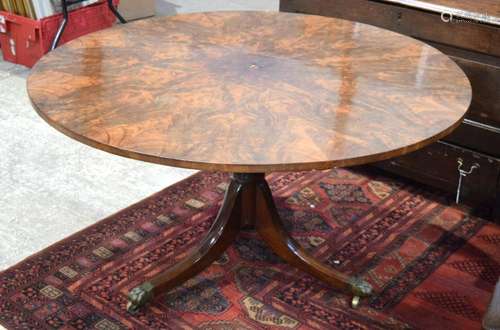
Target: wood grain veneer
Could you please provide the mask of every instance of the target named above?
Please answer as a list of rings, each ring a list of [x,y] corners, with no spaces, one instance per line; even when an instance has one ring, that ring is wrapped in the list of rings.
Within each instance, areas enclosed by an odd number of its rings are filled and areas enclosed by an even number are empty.
[[[44,57],[34,68],[28,80],[28,93],[37,112],[53,126],[71,137],[100,149],[127,157],[179,167],[236,172],[263,172],[319,169],[360,164],[381,160],[411,152],[439,139],[459,125],[471,102],[470,83],[459,67],[445,55],[420,41],[375,27],[343,20],[306,15],[260,12],[220,12],[183,15],[140,21],[89,35],[69,43]]]

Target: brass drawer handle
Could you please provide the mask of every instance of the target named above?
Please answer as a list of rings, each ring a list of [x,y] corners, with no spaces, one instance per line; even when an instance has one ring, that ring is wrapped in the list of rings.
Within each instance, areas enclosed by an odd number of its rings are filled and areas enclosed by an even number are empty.
[[[456,196],[456,204],[459,204],[460,202],[461,193],[462,179],[467,176],[473,173],[475,170],[480,168],[480,166],[478,163],[474,163],[470,168],[469,170],[464,170],[463,168],[464,162],[462,158],[457,158],[458,167],[457,169],[459,173],[459,178]]]

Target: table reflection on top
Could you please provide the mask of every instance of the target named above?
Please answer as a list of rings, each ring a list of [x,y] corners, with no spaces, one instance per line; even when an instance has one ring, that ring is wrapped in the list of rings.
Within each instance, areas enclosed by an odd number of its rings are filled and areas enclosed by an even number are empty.
[[[49,54],[37,64],[28,80],[28,91],[35,108],[44,119],[67,135],[98,148],[132,158],[181,167],[238,172],[252,172],[319,169],[360,164],[393,157],[418,149],[448,133],[459,124],[471,101],[470,83],[455,63],[437,50],[415,39],[364,24],[316,16],[262,12],[220,12],[183,15],[139,21],[82,37]]]

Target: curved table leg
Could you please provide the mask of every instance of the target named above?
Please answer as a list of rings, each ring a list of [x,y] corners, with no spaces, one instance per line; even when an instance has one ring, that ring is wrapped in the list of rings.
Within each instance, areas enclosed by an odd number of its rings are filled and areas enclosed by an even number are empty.
[[[243,185],[233,179],[230,184],[226,192],[223,204],[207,236],[195,250],[185,259],[168,270],[164,273],[158,275],[149,281],[131,290],[128,296],[128,301],[127,309],[130,313],[134,313],[151,300],[155,295],[169,290],[181,284],[194,276],[203,270],[216,260],[227,248],[233,241],[240,229],[241,225],[239,210],[240,198],[240,193]]]
[[[256,228],[258,233],[277,255],[292,265],[314,276],[332,286],[353,293],[354,297],[352,304],[355,308],[361,298],[371,294],[372,288],[368,283],[360,279],[349,277],[326,266],[311,256],[305,251],[286,233],[275,206],[271,191],[262,172],[252,174],[234,174],[225,195],[223,203],[218,215],[207,236],[195,250],[185,259],[165,272],[131,290],[128,297],[129,302],[127,308],[129,312],[134,313],[148,302],[156,295],[169,290],[181,284],[206,268],[226,250],[236,237],[241,228]]]
[[[288,235],[284,228],[274,203],[271,191],[266,181],[262,180],[258,183],[256,205],[257,219],[256,228],[259,234],[275,253],[287,262],[296,267],[325,282],[333,287],[352,292],[354,295],[352,302],[353,308],[358,306],[360,298],[368,296],[372,293],[372,288],[370,284],[358,278],[349,277],[323,264],[311,256],[303,249],[299,245],[295,240]]]

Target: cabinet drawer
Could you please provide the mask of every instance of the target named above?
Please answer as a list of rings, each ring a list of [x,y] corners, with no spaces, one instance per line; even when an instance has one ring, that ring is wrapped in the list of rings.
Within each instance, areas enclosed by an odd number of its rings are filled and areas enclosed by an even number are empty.
[[[483,124],[479,122],[472,121],[466,118],[463,123],[454,131],[443,139],[445,142],[449,142],[458,146],[476,151],[476,152],[483,153],[496,158],[500,158],[500,127],[494,127]]]
[[[500,175],[500,160],[443,142],[439,142],[423,149],[398,158],[376,164],[383,169],[403,176],[408,177],[455,194],[458,188],[459,177],[459,173],[458,169],[459,165],[458,160],[462,158],[462,169],[467,171],[475,164],[480,165],[472,173],[463,178],[462,181],[460,200],[467,203],[478,204],[494,209],[499,188],[498,186]]]

